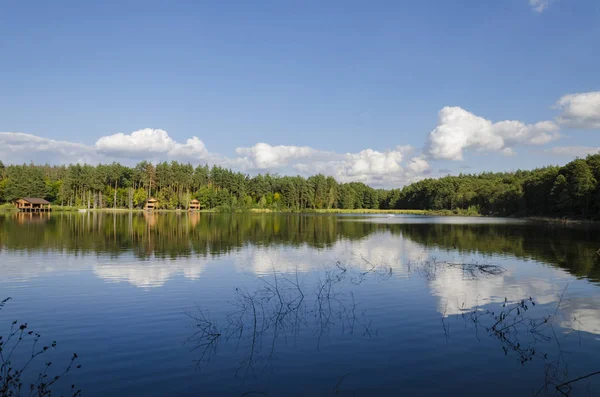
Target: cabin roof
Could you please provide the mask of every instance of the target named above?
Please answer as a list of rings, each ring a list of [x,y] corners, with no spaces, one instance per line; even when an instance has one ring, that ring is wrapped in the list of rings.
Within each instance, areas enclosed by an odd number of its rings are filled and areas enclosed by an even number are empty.
[[[158,200],[154,198],[150,198],[146,201],[149,202],[157,202]]]
[[[29,198],[25,197],[27,198],[23,198],[19,199],[28,202],[32,204],[49,204],[51,203],[46,200],[41,198]]]
[[[193,199],[189,202],[192,203],[199,203],[199,200],[195,199]]]

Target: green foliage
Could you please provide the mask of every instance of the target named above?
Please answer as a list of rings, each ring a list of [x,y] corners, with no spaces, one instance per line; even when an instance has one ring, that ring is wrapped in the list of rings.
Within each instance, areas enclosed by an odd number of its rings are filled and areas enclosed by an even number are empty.
[[[201,208],[211,208],[211,202],[212,192],[213,192],[211,188],[207,186],[202,186],[197,192],[195,195],[196,199],[198,199],[200,203]]]
[[[134,191],[133,198],[133,204],[135,207],[139,207],[143,206],[143,205],[147,199],[148,198],[146,190],[142,188],[139,188]]]
[[[557,211],[562,211],[568,206],[569,202],[569,186],[567,180],[563,174],[559,174],[556,178],[550,192],[550,196],[552,200],[552,207]]]
[[[11,203],[3,203],[5,204],[0,204],[0,212],[15,211],[17,211],[16,206]]]
[[[105,186],[103,193],[104,198],[105,196],[104,202],[105,206],[111,208],[109,207],[114,207],[115,203],[116,203],[115,198],[115,189],[111,186]]]
[[[48,179],[45,180],[47,198],[49,201],[56,202],[59,196],[62,187],[63,181],[61,180],[57,180],[53,181]]]
[[[8,181],[4,188],[4,201],[13,201],[21,197],[47,197],[47,189],[42,169],[33,165],[23,165],[21,166],[11,166],[7,167],[6,174]]]
[[[6,186],[8,185],[9,181],[8,177],[3,179],[0,179],[0,202],[3,201],[8,201],[5,199],[6,191]]]
[[[581,159],[576,159],[565,166],[560,172],[566,176],[569,188],[571,205],[575,208],[587,214],[590,198],[597,186],[597,182],[592,172],[591,168],[585,160]]]
[[[57,206],[53,206],[52,209],[55,212],[76,212],[81,208],[71,206],[67,206],[55,205]]]
[[[159,201],[159,208],[172,210],[177,208],[178,203],[177,198],[173,191],[170,187],[163,187],[158,193],[157,198]]]

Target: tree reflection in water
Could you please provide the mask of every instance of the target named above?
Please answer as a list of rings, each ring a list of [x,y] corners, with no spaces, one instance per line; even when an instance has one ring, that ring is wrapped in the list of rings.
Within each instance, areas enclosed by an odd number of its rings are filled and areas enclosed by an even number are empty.
[[[297,270],[292,276],[273,270],[269,275],[258,277],[253,288],[240,287],[236,288],[231,312],[227,316],[227,325],[221,329],[200,307],[197,312],[188,314],[193,321],[196,331],[187,342],[193,346],[191,350],[200,352],[196,364],[208,363],[220,344],[235,341],[236,345],[244,351],[236,375],[254,375],[257,367],[265,368],[272,364],[279,340],[286,344],[295,342],[302,329],[310,330],[315,338],[316,348],[319,349],[323,340],[336,330],[345,335],[358,335],[362,337],[371,338],[377,335],[377,330],[373,328],[365,312],[358,307],[353,291],[345,291],[349,285],[359,285],[371,278],[381,282],[392,276],[392,267],[385,263],[373,263],[362,257],[356,257],[356,261],[349,263],[336,262],[326,267],[318,275],[314,284],[307,286]]]
[[[356,335],[366,338],[377,337],[378,333],[365,311],[360,309],[353,292],[345,290],[352,285],[359,285],[368,280],[384,281],[392,276],[392,267],[383,262],[374,264],[359,256],[355,262],[349,263],[336,262],[323,268],[312,285],[307,285],[298,271],[291,275],[273,270],[270,274],[258,278],[253,288],[239,287],[235,289],[235,298],[225,326],[221,328],[200,308],[194,313],[188,313],[196,332],[186,341],[192,346],[190,350],[198,353],[197,366],[209,363],[220,343],[233,343],[243,351],[235,376],[254,376],[273,364],[279,340],[286,344],[295,344],[302,330],[311,330],[316,348],[335,330],[344,335]],[[537,305],[532,296],[512,303],[505,298],[504,302],[471,309],[464,308],[461,314],[451,318],[444,313],[441,322],[446,340],[451,340],[450,326],[452,320],[464,322],[462,329],[470,326],[478,340],[486,336],[498,342],[507,357],[516,357],[522,366],[537,359],[544,361],[544,383],[532,394],[571,396],[576,383],[600,374],[596,372],[573,376],[569,372],[569,366],[555,327],[566,292],[566,287],[551,311],[547,305]],[[500,276],[505,270],[498,265],[471,263],[454,263],[431,260],[409,264],[408,271],[432,280],[438,273],[451,269],[459,269],[465,277],[473,279]],[[333,395],[341,394],[343,382],[349,374],[344,374],[334,384]]]
[[[330,248],[344,240],[358,241],[378,233],[383,232],[417,243],[425,249],[433,248],[461,254],[510,255],[518,258],[533,259],[567,270],[573,275],[585,277],[594,282],[600,282],[600,257],[597,253],[600,242],[599,226],[563,227],[555,225],[523,223],[450,223],[447,218],[396,217],[394,223],[379,223],[375,217],[346,217],[290,214],[116,213],[89,212],[84,214],[30,214],[25,218],[21,214],[0,216],[0,250],[34,252],[56,250],[74,254],[83,253],[108,254],[115,257],[132,252],[137,259],[161,258],[212,257],[233,253],[248,245],[260,247],[284,245],[292,247]],[[415,220],[429,219],[424,222]]]
[[[516,356],[522,366],[536,359],[544,361],[544,381],[542,386],[532,394],[536,396],[543,395],[559,395],[570,396],[575,383],[596,375],[600,375],[600,371],[588,373],[574,378],[569,371],[569,364],[555,328],[557,318],[566,294],[566,287],[558,297],[558,302],[553,311],[548,312],[548,308],[536,308],[535,300],[531,297],[514,302],[510,302],[505,298],[504,302],[499,306],[484,308],[465,309],[460,316],[465,325],[472,325],[478,341],[483,334],[499,342],[506,356]],[[441,321],[447,341],[451,336],[445,313]]]

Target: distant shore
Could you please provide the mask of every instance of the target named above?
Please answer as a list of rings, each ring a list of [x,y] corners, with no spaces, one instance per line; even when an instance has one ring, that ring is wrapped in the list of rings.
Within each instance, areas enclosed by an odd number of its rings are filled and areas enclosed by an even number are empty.
[[[417,210],[390,210],[368,209],[354,209],[350,210],[342,209],[308,209],[297,211],[285,209],[281,210],[265,209],[256,208],[231,210],[215,209],[205,209],[189,211],[185,209],[164,209],[146,210],[138,208],[131,209],[127,208],[84,208],[57,206],[52,206],[52,212],[132,212],[180,213],[194,212],[199,213],[294,213],[342,214],[401,214],[424,215],[437,214],[437,211]],[[19,211],[12,206],[8,208],[0,208],[0,212],[8,213],[12,212],[15,213]]]
[[[533,216],[528,217],[517,218],[519,219],[525,219],[529,221],[544,223],[559,224],[567,225],[588,224],[600,224],[600,220],[585,219],[562,217],[549,217]]]
[[[443,211],[421,210],[404,210],[394,209],[390,210],[374,209],[314,209],[294,210],[284,209],[280,210],[255,208],[245,209],[226,210],[217,208],[190,211],[183,209],[164,209],[146,210],[138,208],[131,209],[125,208],[100,208],[92,209],[62,206],[52,206],[52,212],[129,212],[144,213],[148,212],[161,213],[253,213],[286,214],[382,214],[426,215],[445,216],[481,216],[478,214],[470,214],[458,213],[447,210]],[[0,208],[0,213],[17,213],[18,209],[11,207]]]

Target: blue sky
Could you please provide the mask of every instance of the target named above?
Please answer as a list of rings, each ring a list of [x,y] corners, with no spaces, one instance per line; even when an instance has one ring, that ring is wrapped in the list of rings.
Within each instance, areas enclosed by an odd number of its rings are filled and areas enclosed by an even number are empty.
[[[248,172],[310,173],[321,172],[346,180],[359,180],[377,186],[398,186],[424,177],[469,171],[508,170],[562,163],[600,148],[600,109],[600,1],[575,0],[433,1],[318,1],[288,2],[106,1],[4,2],[0,9],[0,161],[9,162],[137,161],[142,158],[215,163]],[[492,124],[508,120],[515,123]]]

